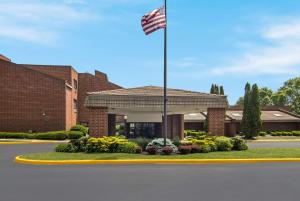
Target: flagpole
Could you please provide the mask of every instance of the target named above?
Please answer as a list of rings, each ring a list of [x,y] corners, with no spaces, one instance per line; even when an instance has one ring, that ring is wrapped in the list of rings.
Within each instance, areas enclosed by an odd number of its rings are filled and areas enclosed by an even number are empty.
[[[165,8],[165,12],[166,26],[164,30],[164,146],[166,146],[167,133],[168,129],[167,114],[167,101],[168,103],[167,96],[167,24],[168,26],[167,19],[167,0],[164,0]]]

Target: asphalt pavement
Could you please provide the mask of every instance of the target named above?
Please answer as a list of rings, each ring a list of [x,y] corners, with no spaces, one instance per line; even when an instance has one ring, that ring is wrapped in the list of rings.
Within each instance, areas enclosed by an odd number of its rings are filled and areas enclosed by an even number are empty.
[[[296,163],[272,164],[251,164],[229,165],[102,165],[76,166],[38,166],[15,164],[13,160],[15,156],[24,153],[49,151],[53,150],[53,144],[49,145],[0,145],[0,201],[120,201],[151,201],[155,200],[180,201],[294,201],[300,200],[299,196],[300,184],[300,164]]]

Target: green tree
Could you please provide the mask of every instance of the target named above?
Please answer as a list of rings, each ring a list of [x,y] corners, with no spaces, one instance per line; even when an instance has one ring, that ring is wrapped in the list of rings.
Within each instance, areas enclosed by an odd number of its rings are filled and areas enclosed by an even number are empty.
[[[214,94],[214,90],[215,90],[214,84],[211,85],[210,94]]]
[[[273,97],[273,91],[270,89],[266,87],[262,87],[264,88],[260,88],[259,91],[259,100],[260,106],[272,106],[273,104],[272,95]]]
[[[241,125],[242,131],[245,135],[246,138],[250,138],[251,136],[251,86],[248,82],[245,86],[244,102],[243,107],[243,114],[242,123]]]
[[[244,97],[240,97],[236,103],[235,105],[239,106],[243,106],[244,104]]]
[[[224,91],[224,87],[222,86],[220,86],[220,91],[219,89],[220,95],[224,95],[225,94]]]
[[[298,114],[300,114],[300,77],[295,77],[297,78],[291,79],[289,80],[284,83],[283,87],[280,88],[273,96],[273,100],[275,104],[275,105],[282,106],[289,106],[292,110],[294,112]]]
[[[250,117],[250,132],[248,138],[252,138],[258,136],[260,131],[261,131],[262,125],[261,117],[260,100],[260,91],[256,83],[252,86],[251,95],[250,106],[251,110]]]
[[[219,89],[219,87],[216,83],[215,88],[215,94],[220,94]]]

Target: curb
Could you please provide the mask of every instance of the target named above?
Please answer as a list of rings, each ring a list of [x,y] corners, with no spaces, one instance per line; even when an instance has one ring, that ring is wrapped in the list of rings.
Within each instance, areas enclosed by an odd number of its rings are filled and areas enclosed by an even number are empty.
[[[34,160],[21,158],[21,156],[17,156],[15,159],[16,163],[24,164],[37,165],[98,165],[127,165],[150,164],[188,164],[192,165],[201,164],[241,164],[262,163],[300,163],[300,158],[272,158],[250,159],[158,159],[160,160],[153,159],[147,159],[125,160]]]
[[[0,145],[12,145],[27,144],[50,144],[59,143],[68,142],[66,141],[59,141],[43,140],[34,140],[28,141],[16,140],[14,141],[0,141]]]

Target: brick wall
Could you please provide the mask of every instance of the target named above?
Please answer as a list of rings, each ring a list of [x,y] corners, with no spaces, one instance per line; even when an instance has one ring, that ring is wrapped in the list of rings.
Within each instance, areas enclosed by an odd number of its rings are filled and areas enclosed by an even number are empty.
[[[89,111],[88,109],[84,107],[85,97],[86,99],[86,93],[89,92],[101,91],[117,89],[121,88],[121,87],[112,83],[108,81],[106,74],[102,73],[98,71],[95,71],[95,75],[92,75],[88,73],[79,73],[78,76],[79,83],[78,96],[78,122],[81,123],[88,123],[89,121]]]
[[[46,65],[38,65],[22,64],[22,65],[27,67],[28,68],[44,73],[60,79],[67,81],[68,84],[72,85],[72,74],[71,76],[72,71],[72,67],[70,66],[64,66]]]
[[[108,134],[108,109],[106,108],[89,108],[89,132],[90,136],[95,137],[100,137],[107,136]]]
[[[225,108],[208,108],[207,118],[208,120],[208,132],[212,134],[213,135],[221,136],[225,134]]]
[[[66,95],[65,81],[41,73],[13,63],[0,60],[0,131],[26,131],[30,130],[37,131],[62,130],[66,129],[65,93]]]
[[[66,102],[65,107],[66,105],[66,128],[69,129],[74,125],[76,125],[77,121],[77,109],[75,109],[75,102],[77,102],[78,97],[78,74],[71,66],[67,66],[45,65],[33,65],[25,64],[26,67],[31,69],[60,79],[65,80],[69,87],[67,87]]]

